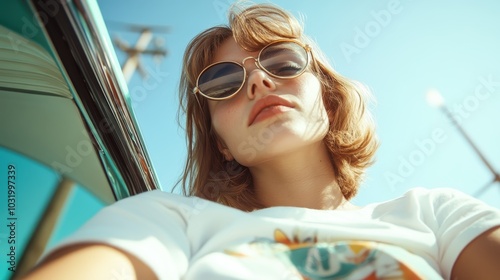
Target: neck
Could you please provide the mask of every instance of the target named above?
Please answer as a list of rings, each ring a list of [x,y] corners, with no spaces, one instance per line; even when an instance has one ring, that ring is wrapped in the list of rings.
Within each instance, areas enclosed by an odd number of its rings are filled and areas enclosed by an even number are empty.
[[[296,151],[294,153],[276,157],[269,161],[250,168],[252,174],[254,187],[257,198],[265,207],[278,206],[289,206],[302,207],[316,209],[336,209],[340,207],[344,207],[346,203],[350,205],[343,196],[337,183],[334,170],[325,147],[322,143]]]

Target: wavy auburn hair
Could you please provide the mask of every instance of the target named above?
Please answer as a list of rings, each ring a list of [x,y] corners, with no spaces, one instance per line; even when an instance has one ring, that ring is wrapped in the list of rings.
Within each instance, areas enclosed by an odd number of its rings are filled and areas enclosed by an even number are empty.
[[[258,4],[244,8],[232,7],[229,12],[229,25],[213,27],[199,34],[188,45],[183,58],[183,66],[180,83],[180,117],[184,112],[186,119],[187,147],[187,160],[181,181],[184,195],[197,196],[246,211],[250,211],[264,207],[255,198],[251,175],[248,168],[233,162],[226,162],[217,145],[218,137],[213,129],[206,99],[194,97],[193,90],[199,73],[207,66],[212,63],[212,59],[219,47],[226,39],[233,37],[239,45],[248,51],[253,52],[276,40],[287,39],[297,40],[312,46],[312,59],[309,70],[320,80],[322,86],[323,102],[330,119],[329,131],[323,140],[329,151],[338,184],[345,198],[350,199],[355,195],[362,180],[365,169],[371,164],[378,145],[375,133],[375,127],[366,103],[371,95],[365,87],[336,73],[319,49],[303,33],[303,28],[295,18],[281,8],[267,4]]]

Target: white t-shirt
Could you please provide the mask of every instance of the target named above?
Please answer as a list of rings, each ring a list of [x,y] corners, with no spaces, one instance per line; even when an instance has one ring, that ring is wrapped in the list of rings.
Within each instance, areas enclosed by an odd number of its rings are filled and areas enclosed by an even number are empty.
[[[500,211],[453,189],[429,189],[415,188],[399,198],[383,203],[371,204],[356,210],[318,210],[294,207],[273,207],[251,212],[245,212],[195,197],[186,197],[157,190],[130,197],[105,208],[78,231],[58,247],[85,242],[98,242],[117,247],[138,257],[154,271],[160,279],[304,279],[385,279],[434,279],[449,278],[454,263],[462,249],[478,235],[495,226],[500,225]]]

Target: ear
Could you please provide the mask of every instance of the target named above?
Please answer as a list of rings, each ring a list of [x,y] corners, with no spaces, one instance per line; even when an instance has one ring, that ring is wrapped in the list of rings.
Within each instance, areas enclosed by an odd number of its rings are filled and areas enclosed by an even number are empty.
[[[217,140],[217,145],[219,150],[222,154],[223,155],[225,160],[227,161],[231,161],[235,159],[234,158],[229,150],[226,146],[226,145],[222,143],[222,140],[218,139]]]

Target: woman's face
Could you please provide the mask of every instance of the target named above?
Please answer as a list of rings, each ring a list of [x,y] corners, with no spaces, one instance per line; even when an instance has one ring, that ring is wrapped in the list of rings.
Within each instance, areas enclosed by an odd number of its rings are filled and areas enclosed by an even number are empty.
[[[271,77],[256,66],[253,59],[247,59],[244,65],[247,71],[247,78],[245,83],[238,93],[230,99],[219,101],[209,101],[209,108],[213,127],[221,140],[219,147],[228,160],[233,158],[244,166],[251,167],[313,144],[320,144],[328,131],[329,121],[323,102],[320,82],[313,74],[307,71],[298,77],[290,79],[280,79]],[[224,42],[216,53],[213,62],[226,61],[235,61],[240,63],[247,57],[257,57],[258,52],[249,53],[238,46],[232,37]]]

